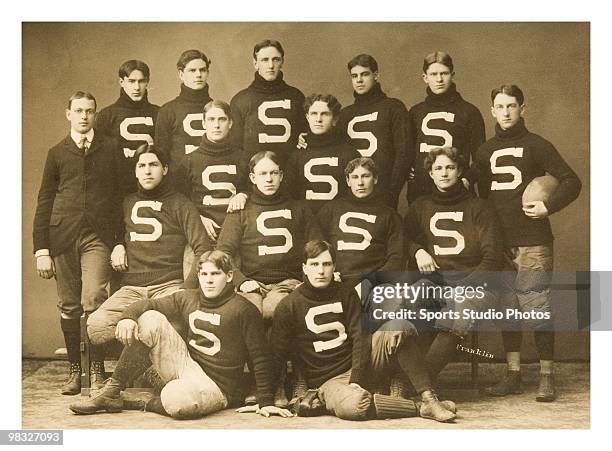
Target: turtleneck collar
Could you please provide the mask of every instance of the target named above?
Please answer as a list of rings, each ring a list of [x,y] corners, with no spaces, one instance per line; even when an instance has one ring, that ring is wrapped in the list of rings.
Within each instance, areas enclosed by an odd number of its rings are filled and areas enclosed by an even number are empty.
[[[303,280],[303,284],[298,288],[306,298],[318,301],[328,301],[332,299],[336,295],[340,285],[338,282],[333,281],[327,287],[323,288],[317,288],[313,287],[308,279],[308,277],[304,275]]]
[[[376,82],[369,91],[363,94],[359,94],[354,91],[353,94],[356,104],[368,104],[373,103],[381,99],[386,97],[386,95],[382,90],[380,83]]]
[[[451,83],[449,89],[445,92],[441,94],[437,94],[433,93],[429,87],[426,88],[427,95],[425,101],[428,104],[436,106],[443,106],[451,103],[462,98],[458,92],[457,92],[455,83]]]
[[[453,205],[465,199],[470,197],[471,195],[459,179],[456,184],[447,191],[440,191],[435,185],[432,189],[432,198],[435,203],[442,205]]]
[[[339,144],[342,142],[342,138],[340,134],[335,127],[325,134],[319,135],[309,132],[307,134],[306,141],[308,145],[314,148],[325,147]]]
[[[218,307],[224,304],[230,300],[234,296],[235,292],[235,288],[233,284],[229,282],[218,296],[214,298],[207,298],[202,291],[200,286],[199,292],[200,296],[200,304],[209,307]]]
[[[200,149],[205,153],[211,155],[218,155],[226,153],[231,151],[231,142],[228,137],[224,141],[216,142],[210,141],[204,133],[200,145]]]
[[[250,86],[252,88],[256,91],[261,93],[268,94],[274,94],[286,89],[287,85],[283,79],[283,73],[280,71],[278,76],[275,80],[269,81],[265,80],[258,72],[254,72],[254,79]]]
[[[267,195],[262,193],[257,187],[258,186],[253,185],[253,191],[250,200],[256,204],[261,205],[275,205],[280,203],[286,200],[286,196],[281,187],[275,194],[271,195]]]
[[[137,183],[138,187],[138,191],[141,196],[145,198],[152,199],[161,198],[165,196],[172,191],[172,187],[168,180],[167,176],[164,177],[158,186],[151,190],[146,190],[141,186],[139,182]]]
[[[500,127],[499,124],[496,124],[495,129],[496,133],[496,137],[505,140],[514,139],[522,136],[528,133],[527,129],[524,122],[524,118],[520,117],[519,122],[509,129],[505,130]]]
[[[137,101],[132,100],[123,89],[124,88],[120,88],[119,98],[116,103],[119,106],[131,109],[141,109],[145,106],[149,104],[148,99],[148,93],[146,92],[141,100]]]
[[[209,86],[207,83],[202,90],[195,90],[188,87],[181,83],[179,98],[180,98],[188,102],[197,103],[208,103],[211,99],[209,95]]]

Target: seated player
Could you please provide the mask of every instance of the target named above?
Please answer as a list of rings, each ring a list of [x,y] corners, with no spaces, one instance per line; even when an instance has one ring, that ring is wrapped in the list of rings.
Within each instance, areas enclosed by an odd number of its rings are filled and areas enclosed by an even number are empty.
[[[432,193],[433,184],[429,175],[424,169],[424,161],[430,150],[437,147],[454,147],[458,149],[468,168],[471,159],[475,158],[476,152],[485,139],[485,129],[483,117],[477,107],[463,99],[457,89],[453,79],[455,75],[453,61],[449,54],[439,51],[428,54],[424,60],[422,78],[427,87],[425,100],[413,106],[408,113],[409,137],[414,140],[411,151],[414,156],[412,176],[408,184],[407,198],[411,202],[420,196]]]
[[[376,271],[402,271],[404,267],[402,223],[399,214],[381,201],[381,193],[376,189],[379,177],[378,169],[372,158],[362,157],[350,161],[345,169],[346,183],[350,189],[343,198],[338,198],[324,205],[317,216],[325,239],[333,245],[337,256],[336,267],[343,282],[358,283],[362,275]]]
[[[115,338],[115,327],[124,309],[129,305],[139,300],[149,298],[154,299],[169,295],[181,289],[183,281],[183,250],[187,242],[193,248],[196,255],[201,255],[210,247],[206,239],[206,234],[197,210],[189,200],[170,186],[167,179],[168,167],[167,156],[155,147],[145,144],[136,151],[137,162],[135,171],[138,182],[138,192],[127,195],[123,202],[123,220],[125,233],[118,235],[111,256],[112,268],[121,272],[121,288],[103,303],[97,311],[90,315],[87,324],[89,338],[94,346],[109,343]]]
[[[491,112],[496,121],[495,136],[482,145],[477,153],[475,167],[480,195],[491,200],[498,214],[501,225],[505,258],[509,267],[517,271],[507,283],[511,286],[504,293],[504,307],[537,312],[550,319],[523,320],[523,327],[533,331],[540,362],[540,380],[536,402],[551,402],[556,398],[553,375],[554,345],[555,338],[551,305],[553,298],[550,285],[553,267],[553,236],[549,216],[565,207],[578,197],[582,185],[576,174],[550,142],[528,130],[522,117],[525,108],[524,94],[517,85],[503,85],[491,92]],[[515,393],[521,393],[520,356],[522,333],[506,325],[503,337],[508,367],[507,375],[487,392],[492,395],[499,396]],[[537,200],[523,204],[522,197],[526,188],[535,177],[544,176],[546,172],[559,180],[559,185],[547,200]]]
[[[325,241],[316,240],[306,243],[303,261],[304,283],[281,301],[275,311],[271,336],[271,344],[277,368],[283,368],[288,356],[298,359],[309,389],[318,389],[318,398],[329,412],[340,418],[350,420],[364,420],[370,418],[399,418],[419,415],[439,421],[450,421],[455,418],[453,403],[441,403],[433,392],[429,378],[415,341],[406,331],[394,330],[393,326],[370,334],[362,324],[361,302],[353,288],[334,281],[335,260],[333,247]],[[377,380],[395,370],[403,372],[410,378],[421,397],[422,402],[417,405],[412,401],[398,397],[374,394],[367,390],[370,369]],[[300,406],[299,415],[309,414],[302,411]]]
[[[239,210],[243,208],[247,197],[246,191],[248,182],[248,165],[244,158],[242,150],[233,147],[228,137],[233,124],[231,109],[227,103],[220,101],[210,101],[204,108],[205,133],[199,147],[185,158],[186,171],[190,181],[191,191],[191,199],[198,208],[204,226],[211,241],[216,242],[221,227],[228,211]]]
[[[142,61],[136,60],[130,60],[123,63],[118,70],[119,82],[121,87],[118,101],[102,109],[96,118],[95,127],[96,131],[109,138],[115,139],[119,147],[121,165],[119,169],[119,192],[122,200],[124,196],[137,190],[137,185],[134,177],[135,159],[135,152],[138,146],[145,142],[152,144],[155,137],[155,123],[160,106],[149,103],[147,90],[150,80],[150,71],[148,65]]]
[[[295,199],[305,199],[315,214],[326,202],[343,196],[347,188],[344,182],[344,169],[349,161],[359,157],[359,153],[346,142],[336,128],[341,105],[335,97],[329,94],[312,94],[305,99],[304,110],[310,129],[305,138],[308,145],[306,149],[293,151],[289,158],[285,172],[285,185]]]
[[[380,77],[377,61],[371,55],[359,54],[347,63],[353,88],[354,103],[341,110],[338,126],[352,147],[356,148],[362,156],[372,158],[378,168],[380,188],[383,194],[380,200],[392,208],[397,208],[399,194],[404,184],[411,162],[412,156],[406,129],[407,109],[399,99],[390,98],[383,92],[379,81]]]
[[[272,151],[276,153],[283,169],[287,159],[296,146],[298,135],[307,129],[302,110],[304,95],[300,90],[287,84],[283,78],[284,49],[279,41],[266,39],[257,43],[253,50],[254,81],[246,88],[237,93],[231,100],[231,107],[233,114],[233,126],[231,136],[234,146],[244,150],[246,162],[256,153],[263,151]]]
[[[265,151],[254,154],[249,163],[250,179],[253,184],[253,191],[243,210],[230,213],[226,216],[216,248],[227,253],[234,258],[241,256],[241,268],[235,270],[235,284],[243,296],[255,304],[266,320],[271,320],[273,312],[278,302],[299,284],[301,279],[300,252],[307,240],[321,236],[319,227],[305,201],[297,201],[290,199],[279,189],[283,178],[278,157],[274,152]]]
[[[178,74],[181,81],[180,94],[174,99],[166,103],[160,108],[156,122],[155,137],[156,146],[166,153],[169,157],[170,167],[170,179],[174,187],[181,192],[188,192],[188,186],[185,174],[181,170],[184,157],[197,148],[204,133],[203,109],[206,104],[211,101],[207,80],[209,76],[211,61],[204,53],[198,50],[191,49],[183,52],[177,63]]]
[[[425,160],[425,169],[433,180],[435,188],[431,195],[422,196],[411,204],[405,219],[409,262],[414,261],[419,272],[427,277],[415,283],[424,287],[446,286],[452,287],[452,295],[446,295],[449,299],[432,296],[436,299],[421,299],[417,302],[442,311],[459,313],[459,318],[455,319],[448,313],[442,318],[435,321],[435,330],[432,334],[421,330],[421,345],[427,353],[425,358],[430,375],[434,380],[455,354],[457,344],[474,326],[474,320],[464,318],[462,310],[480,311],[495,307],[495,296],[490,290],[495,284],[495,272],[502,269],[502,242],[495,212],[487,202],[472,195],[461,182],[460,177],[466,166],[462,156],[456,148],[436,148],[431,150]],[[468,288],[482,290],[482,296],[467,296]]]
[[[150,411],[180,419],[197,418],[228,407],[240,405],[244,397],[241,381],[244,364],[249,359],[253,365],[257,387],[257,413],[267,417],[271,415],[293,416],[290,412],[273,406],[273,367],[266,341],[261,316],[255,307],[235,292],[232,282],[233,274],[229,256],[219,251],[207,251],[198,260],[199,289],[179,291],[165,297],[154,299],[142,299],[127,307],[117,325],[115,335],[125,346],[112,376],[101,390],[89,399],[72,404],[69,409],[78,414],[92,414],[99,411],[118,412],[125,408]],[[160,395],[149,399],[122,399],[121,391],[149,366],[151,362],[165,384]],[[186,341],[172,327],[167,318],[179,315],[188,331]]]

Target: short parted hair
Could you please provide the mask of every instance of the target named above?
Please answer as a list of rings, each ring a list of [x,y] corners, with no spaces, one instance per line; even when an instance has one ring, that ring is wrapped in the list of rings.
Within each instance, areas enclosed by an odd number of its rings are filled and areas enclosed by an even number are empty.
[[[142,154],[150,153],[155,154],[161,163],[163,167],[167,167],[169,164],[169,159],[165,152],[153,145],[146,143],[142,143],[135,151],[135,161],[137,162]]]
[[[359,65],[360,66],[369,68],[373,72],[378,72],[378,64],[374,57],[370,55],[366,54],[359,54],[350,60],[347,65],[349,71],[354,67]]]
[[[452,57],[448,53],[440,51],[436,51],[427,55],[424,59],[423,68],[423,73],[426,73],[429,66],[435,63],[442,64],[449,68],[452,73],[454,69]]]
[[[464,156],[459,152],[457,148],[453,147],[437,147],[432,149],[431,149],[424,159],[424,167],[427,172],[430,172],[438,156],[443,155],[447,157],[452,161],[457,164],[458,169],[461,171],[465,168],[466,164]]]
[[[207,251],[202,254],[198,260],[198,272],[204,263],[209,262],[213,263],[215,266],[226,274],[233,270],[232,262],[230,256],[224,252],[217,250],[213,250],[211,251]]]
[[[254,174],[254,167],[262,160],[267,158],[271,160],[281,168],[281,164],[279,156],[275,152],[271,151],[260,151],[251,157],[249,164],[249,172]]]
[[[308,114],[310,107],[317,101],[325,102],[332,113],[333,117],[337,117],[342,109],[342,105],[340,103],[337,98],[330,94],[312,94],[306,98],[303,106],[305,114]]]
[[[255,44],[253,51],[253,59],[257,60],[257,54],[261,49],[269,47],[273,47],[278,50],[278,51],[284,59],[284,50],[280,42],[276,40],[265,39]]]
[[[521,89],[517,85],[511,84],[504,84],[497,88],[493,89],[491,93],[491,98],[492,104],[496,96],[501,93],[505,94],[512,97],[516,97],[519,106],[524,104],[524,95]]]
[[[77,91],[69,98],[68,105],[68,109],[70,109],[73,100],[77,100],[83,98],[85,98],[93,101],[96,109],[97,109],[97,103],[95,97],[90,92],[84,91]]]
[[[348,163],[346,167],[344,172],[347,179],[350,175],[357,167],[363,167],[368,170],[372,173],[374,177],[378,177],[378,169],[372,159],[368,157],[360,157],[352,160]]]
[[[306,243],[304,247],[303,258],[303,263],[306,263],[309,258],[315,258],[326,251],[329,251],[333,261],[335,264],[336,258],[334,247],[329,242],[322,240],[311,240]]]
[[[207,70],[210,70],[211,61],[204,53],[199,50],[191,49],[183,52],[180,56],[177,62],[177,70],[183,71],[188,63],[193,60],[198,59],[202,59],[206,64]]]
[[[127,77],[135,70],[139,70],[148,81],[150,78],[150,70],[148,65],[142,61],[138,60],[128,60],[121,65],[118,71],[118,75],[120,79]]]
[[[231,120],[231,108],[229,104],[223,101],[217,100],[211,100],[205,105],[203,110],[204,116],[205,116],[207,112],[214,108],[218,108],[221,109]]]

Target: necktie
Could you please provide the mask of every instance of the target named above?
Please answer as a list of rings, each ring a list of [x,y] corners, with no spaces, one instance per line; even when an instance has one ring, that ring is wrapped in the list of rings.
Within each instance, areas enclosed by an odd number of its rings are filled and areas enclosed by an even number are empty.
[[[79,148],[85,153],[87,152],[89,143],[86,136],[84,135],[82,135],[82,136],[79,143]]]

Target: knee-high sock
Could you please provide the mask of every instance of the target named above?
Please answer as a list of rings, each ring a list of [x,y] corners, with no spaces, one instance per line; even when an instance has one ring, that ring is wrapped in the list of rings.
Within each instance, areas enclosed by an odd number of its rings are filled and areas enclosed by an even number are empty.
[[[505,353],[512,352],[520,352],[521,348],[522,336],[522,331],[503,331],[502,335]]]
[[[80,363],[80,319],[78,318],[71,319],[61,318],[60,321],[62,331],[64,336],[68,357],[69,363]]]
[[[428,369],[420,349],[414,337],[407,337],[396,352],[398,363],[401,369],[408,377],[416,392],[420,394],[424,391],[432,389],[432,384],[428,373]]]
[[[456,347],[460,339],[456,336],[450,333],[441,330],[437,335],[425,357],[425,361],[431,378],[435,379],[442,370],[457,352]]]
[[[120,356],[112,376],[112,378],[120,382],[125,387],[147,370],[151,366],[151,362],[149,358],[149,349],[145,345],[138,341],[135,342],[135,343],[124,348]]]
[[[534,335],[537,351],[538,349],[540,360],[548,360],[552,361],[554,353],[554,331],[538,331],[534,331]]]

